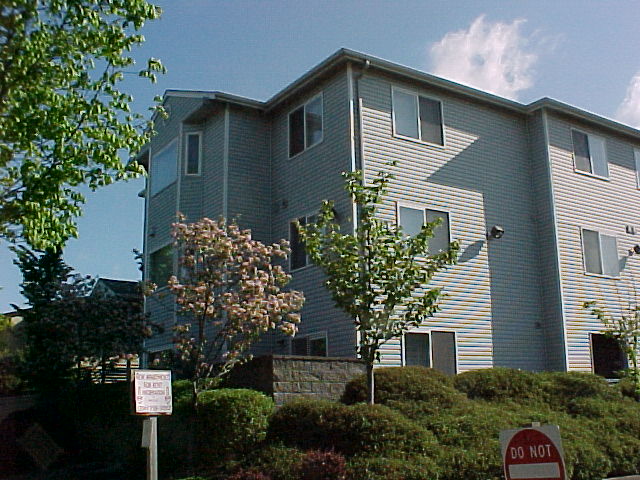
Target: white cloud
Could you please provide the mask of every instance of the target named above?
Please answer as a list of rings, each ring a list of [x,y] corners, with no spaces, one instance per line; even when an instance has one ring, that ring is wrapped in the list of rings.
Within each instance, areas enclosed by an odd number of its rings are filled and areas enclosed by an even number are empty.
[[[492,23],[485,20],[485,16],[481,15],[472,22],[468,30],[462,30],[448,33],[438,42],[431,46],[430,53],[434,74],[489,92],[512,99],[516,99],[520,91],[530,88],[533,84],[533,68],[539,57],[532,49],[532,40],[522,35],[519,28],[526,20],[518,19],[510,23],[496,22]]]
[[[631,80],[627,89],[625,98],[619,106],[615,117],[620,121],[640,129],[640,71],[638,71]]]

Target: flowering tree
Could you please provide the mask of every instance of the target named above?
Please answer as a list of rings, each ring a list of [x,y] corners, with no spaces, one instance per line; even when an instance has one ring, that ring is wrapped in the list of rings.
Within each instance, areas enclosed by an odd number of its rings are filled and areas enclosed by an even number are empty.
[[[168,283],[171,292],[175,295],[179,310],[188,320],[176,327],[176,344],[182,360],[188,364],[196,395],[207,378],[223,376],[236,364],[248,358],[247,349],[266,331],[277,330],[291,336],[295,334],[301,308],[304,302],[303,293],[296,291],[281,291],[291,278],[274,260],[285,259],[289,253],[288,242],[284,241],[268,246],[252,238],[249,230],[241,230],[235,223],[205,218],[195,223],[173,223],[173,234],[179,253],[180,279],[172,275]]]
[[[456,262],[459,247],[457,242],[452,242],[447,250],[433,255],[428,255],[428,243],[440,221],[426,223],[418,234],[412,237],[406,235],[401,229],[378,218],[377,210],[391,175],[381,172],[370,185],[363,185],[362,172],[342,173],[346,181],[346,188],[360,211],[355,234],[343,234],[334,218],[335,214],[331,202],[324,201],[316,223],[305,226],[298,225],[306,250],[313,262],[321,268],[328,277],[325,284],[331,293],[336,305],[350,315],[359,333],[360,343],[357,350],[367,366],[369,404],[374,404],[374,383],[373,364],[379,357],[379,348],[388,341],[419,325],[438,311],[441,288],[426,288],[435,273]]]

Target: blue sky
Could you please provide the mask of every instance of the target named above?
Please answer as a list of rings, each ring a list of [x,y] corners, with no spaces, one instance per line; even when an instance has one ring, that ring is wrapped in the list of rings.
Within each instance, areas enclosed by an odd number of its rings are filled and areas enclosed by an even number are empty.
[[[441,76],[526,103],[547,96],[640,128],[640,5],[633,1],[556,0],[516,1],[336,1],[260,1],[174,0],[157,2],[164,10],[163,18],[144,26],[145,45],[134,53],[142,66],[147,57],[161,58],[169,72],[154,85],[131,77],[123,86],[135,97],[134,109],[144,113],[154,98],[168,88],[218,90],[263,100],[271,96],[338,49],[346,47]],[[64,259],[80,273],[110,278],[139,279],[139,274],[131,249],[142,247],[143,201],[136,195],[144,187],[141,179],[86,193],[88,201],[78,222],[80,238],[68,242]],[[0,243],[0,312],[10,310],[10,303],[23,303],[18,287],[21,277],[6,243]]]

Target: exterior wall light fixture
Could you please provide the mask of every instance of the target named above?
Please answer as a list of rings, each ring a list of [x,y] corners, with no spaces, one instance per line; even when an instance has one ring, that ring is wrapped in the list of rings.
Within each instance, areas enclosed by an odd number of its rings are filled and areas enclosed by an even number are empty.
[[[504,228],[502,226],[498,225],[494,225],[491,229],[487,234],[487,239],[498,239],[502,238],[505,232]]]

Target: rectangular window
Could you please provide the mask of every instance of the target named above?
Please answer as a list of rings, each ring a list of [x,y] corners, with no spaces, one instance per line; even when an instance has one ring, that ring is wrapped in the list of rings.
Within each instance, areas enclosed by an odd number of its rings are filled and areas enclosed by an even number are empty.
[[[448,375],[453,375],[457,374],[456,347],[455,335],[453,332],[435,331],[428,333],[406,333],[404,336],[404,365],[410,366],[415,365],[419,366],[432,367]]]
[[[413,138],[425,142],[440,145],[444,145],[444,136],[442,110],[442,103],[438,100],[393,88],[392,93],[393,111],[394,131],[396,135]]]
[[[591,334],[592,361],[593,369],[593,373],[609,378],[619,378],[621,371],[627,368],[627,360],[619,343],[616,339],[604,334]]]
[[[605,139],[594,135],[584,133],[576,130],[572,130],[572,136],[574,156],[574,166],[576,171],[582,172],[605,178],[609,178],[608,163],[606,153]]]
[[[404,362],[406,366],[422,366],[431,367],[429,334],[425,333],[408,333],[404,335],[404,348],[405,360]]]
[[[432,331],[431,336],[433,368],[442,372],[448,375],[454,375],[457,373],[456,362],[456,353],[455,334],[452,332]]]
[[[155,195],[163,189],[173,183],[177,177],[177,162],[178,158],[177,139],[174,139],[165,147],[151,157],[150,182],[150,191],[151,195]]]
[[[403,232],[410,236],[416,236],[421,230],[426,221],[430,223],[437,219],[441,219],[441,224],[433,231],[433,236],[429,241],[428,255],[433,255],[448,250],[450,241],[450,237],[449,216],[448,212],[429,209],[422,209],[409,207],[400,205],[398,209],[399,220],[398,223],[402,228]]]
[[[634,155],[635,161],[636,173],[637,187],[640,188],[640,149],[634,149]]]
[[[586,229],[582,229],[583,252],[585,272],[615,277],[619,276],[619,263],[616,237],[602,234],[596,231]]]
[[[290,222],[290,230],[289,239],[291,252],[290,255],[290,269],[293,270],[304,267],[310,264],[310,260],[306,253],[304,242],[301,239],[295,222]],[[298,218],[297,220],[301,226],[314,223],[316,220],[316,215],[311,215]]]
[[[292,157],[321,142],[323,138],[323,96],[320,94],[296,109],[289,114],[289,157]]]
[[[311,334],[300,337],[296,337],[292,340],[291,347],[291,351],[292,355],[303,356],[315,356],[324,357],[328,356],[328,351],[327,336],[326,332],[318,332],[320,333]]]
[[[173,274],[173,246],[169,244],[152,253],[151,254],[149,260],[149,275],[148,279],[159,287],[167,285],[169,277]]]
[[[186,150],[185,154],[186,170],[187,175],[200,175],[201,155],[201,133],[190,133],[186,135]]]

